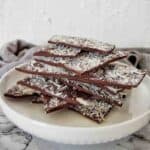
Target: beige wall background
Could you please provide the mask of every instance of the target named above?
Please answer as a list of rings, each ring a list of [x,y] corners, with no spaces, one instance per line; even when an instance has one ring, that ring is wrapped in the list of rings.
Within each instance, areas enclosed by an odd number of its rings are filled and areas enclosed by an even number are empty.
[[[72,35],[85,36],[95,38],[103,41],[107,41],[115,44],[119,47],[150,47],[150,0],[85,0],[0,0],[0,44],[18,38],[24,39],[30,41],[37,43],[41,43],[47,41],[51,35],[56,34],[67,34]]]

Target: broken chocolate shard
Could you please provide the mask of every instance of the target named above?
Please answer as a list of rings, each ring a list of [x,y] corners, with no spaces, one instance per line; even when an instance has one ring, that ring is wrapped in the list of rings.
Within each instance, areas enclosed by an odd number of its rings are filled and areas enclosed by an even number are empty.
[[[60,44],[74,47],[78,48],[82,48],[80,49],[87,51],[93,51],[91,52],[95,51],[101,53],[111,53],[115,47],[114,45],[106,43],[91,39],[84,38],[78,37],[65,36],[61,35],[56,35],[54,36],[48,41],[49,43]]]
[[[43,62],[47,64],[54,65],[66,68],[67,69],[80,75],[81,74],[91,71],[99,67],[102,67],[107,64],[112,62],[126,57],[127,55],[128,54],[122,51],[115,51],[110,54],[106,55],[107,54],[101,54],[94,52],[96,53],[88,52],[82,52],[75,57],[71,58],[71,57],[38,57],[34,58],[38,61]]]

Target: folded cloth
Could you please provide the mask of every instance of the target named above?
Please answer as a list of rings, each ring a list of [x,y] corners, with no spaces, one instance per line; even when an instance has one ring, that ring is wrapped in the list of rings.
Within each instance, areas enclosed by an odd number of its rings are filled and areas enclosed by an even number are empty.
[[[14,40],[16,41],[12,41],[7,43],[3,46],[2,47],[1,49],[0,47],[0,76],[1,76],[6,72],[13,67],[26,61],[31,59],[33,55],[33,54],[36,50],[37,48],[38,47],[33,44],[28,42],[27,42],[23,40]]]
[[[138,68],[139,68],[139,64],[142,58],[141,54],[137,51],[133,51],[135,50],[131,51],[128,55],[127,59],[131,64],[132,62],[132,66],[133,65]]]
[[[6,72],[9,70],[13,67],[26,61],[26,60],[30,60],[32,57],[33,52],[36,50],[35,45],[34,45],[23,40],[17,40],[10,42],[5,44],[5,45],[0,48],[0,77]],[[10,128],[13,133],[16,129],[18,134],[15,134],[15,138],[19,138],[18,135],[21,135],[22,138],[26,139],[26,137],[30,137],[28,138],[32,139],[32,136],[15,127],[3,114],[0,108],[0,115],[2,122],[1,126],[0,127],[0,132],[3,133],[10,131]],[[13,141],[13,140],[14,139],[10,140]],[[7,139],[6,141],[8,141]]]
[[[127,56],[127,61],[129,62],[137,68],[139,69],[146,70],[149,76],[150,74],[150,48],[131,48],[126,49],[122,49],[128,51],[129,53],[128,58]]]

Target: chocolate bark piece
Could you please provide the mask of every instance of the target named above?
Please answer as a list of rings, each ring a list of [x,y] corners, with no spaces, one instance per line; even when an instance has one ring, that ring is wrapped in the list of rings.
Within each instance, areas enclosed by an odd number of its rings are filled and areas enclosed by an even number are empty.
[[[81,51],[81,50],[80,48],[76,48],[68,46],[57,44],[50,44],[44,47],[41,47],[38,52],[36,52],[35,51],[34,56],[43,56],[47,57],[51,56],[64,57],[74,57],[78,55]]]
[[[78,48],[82,48],[80,49],[87,51],[93,51],[91,52],[95,51],[101,53],[108,53],[112,52],[115,47],[114,45],[106,43],[91,39],[84,38],[78,37],[65,36],[61,35],[57,35],[53,36],[48,42],[50,43],[59,44],[75,47]]]
[[[71,58],[71,57],[38,57],[34,58],[38,61],[43,62],[47,64],[59,66],[63,67],[71,71],[76,73],[77,74],[82,74],[86,72],[88,72],[99,67],[101,67],[107,64],[112,62],[126,57],[127,55],[127,53],[123,51],[115,51],[110,54],[100,54],[96,52],[92,53],[93,52],[82,52],[75,57]]]
[[[70,86],[76,90],[81,91],[88,94],[92,95],[97,98],[101,99],[106,102],[111,104],[112,105],[122,106],[123,102],[123,99],[122,94],[119,93],[115,95],[111,93],[106,89],[103,87],[99,87],[93,84],[83,83],[85,82],[76,81],[65,79],[61,79],[61,81],[68,85],[69,86]]]
[[[104,85],[119,86],[117,87],[127,88],[136,87],[140,84],[144,77],[146,73],[142,71],[135,68],[134,66],[128,65],[124,63],[118,62],[114,62],[104,67],[103,69],[99,68],[94,72],[88,73],[87,75],[87,79],[89,79],[95,83],[99,83]]]
[[[39,75],[48,76],[52,76],[58,78],[67,78],[71,80],[75,80],[84,82],[86,83],[90,83],[102,86],[115,86],[123,88],[126,88],[137,87],[143,79],[145,75],[145,72],[139,70],[133,67],[123,63],[118,62],[109,64],[104,68],[99,68],[95,71],[79,76],[78,76],[74,73],[65,69],[66,68],[58,67],[54,66],[45,64],[40,62],[35,61],[31,61],[30,64],[27,64],[23,66],[17,68],[18,71],[21,71],[27,73]]]
[[[25,86],[19,85],[14,85],[14,86],[7,90],[8,91],[4,93],[5,96],[15,98],[20,98],[28,96],[32,96],[36,94],[37,92],[34,90]]]
[[[78,99],[77,97],[78,104],[74,105],[75,106],[70,105],[69,108],[91,119],[92,120],[98,122],[96,123],[100,123],[105,120],[103,119],[107,116],[105,115],[108,115],[113,106],[100,100],[98,100],[96,99],[91,101],[91,99],[79,97]]]
[[[21,85],[26,86],[35,90],[38,91],[44,95],[46,95],[52,97],[54,96],[55,97],[62,99],[71,100],[73,99],[72,94],[73,91],[64,84],[57,79],[53,78],[47,78],[40,76],[31,76],[33,77],[28,77],[22,80],[18,81],[18,84]]]

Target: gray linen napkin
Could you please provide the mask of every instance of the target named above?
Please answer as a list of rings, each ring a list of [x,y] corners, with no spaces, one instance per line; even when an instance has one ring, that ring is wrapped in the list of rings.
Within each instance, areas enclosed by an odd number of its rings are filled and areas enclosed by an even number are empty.
[[[37,47],[34,45],[30,43],[23,40],[16,40],[5,44],[5,45],[1,47],[3,48],[0,48],[0,77],[6,72],[10,69],[15,66],[31,59],[33,54],[36,50]]]
[[[36,46],[30,43],[23,40],[17,40],[10,42],[5,44],[1,49],[0,47],[0,77],[6,72],[9,70],[13,67],[26,61],[31,59],[34,51],[36,50]],[[0,139],[1,147],[0,149],[12,149],[12,147],[10,146],[14,145],[13,148],[14,149],[18,149],[18,148],[22,149],[26,149],[31,141],[32,141],[32,137],[30,134],[26,133],[22,130],[18,128],[7,119],[4,114],[0,111]],[[8,144],[7,143],[10,143],[10,145]],[[4,141],[5,138],[5,142]],[[4,143],[6,142],[6,144]]]
[[[136,67],[137,68],[142,70],[146,70],[149,76],[150,74],[150,49],[148,48],[128,48],[124,49],[120,49],[123,50],[128,51],[129,53],[129,54],[126,60]]]

